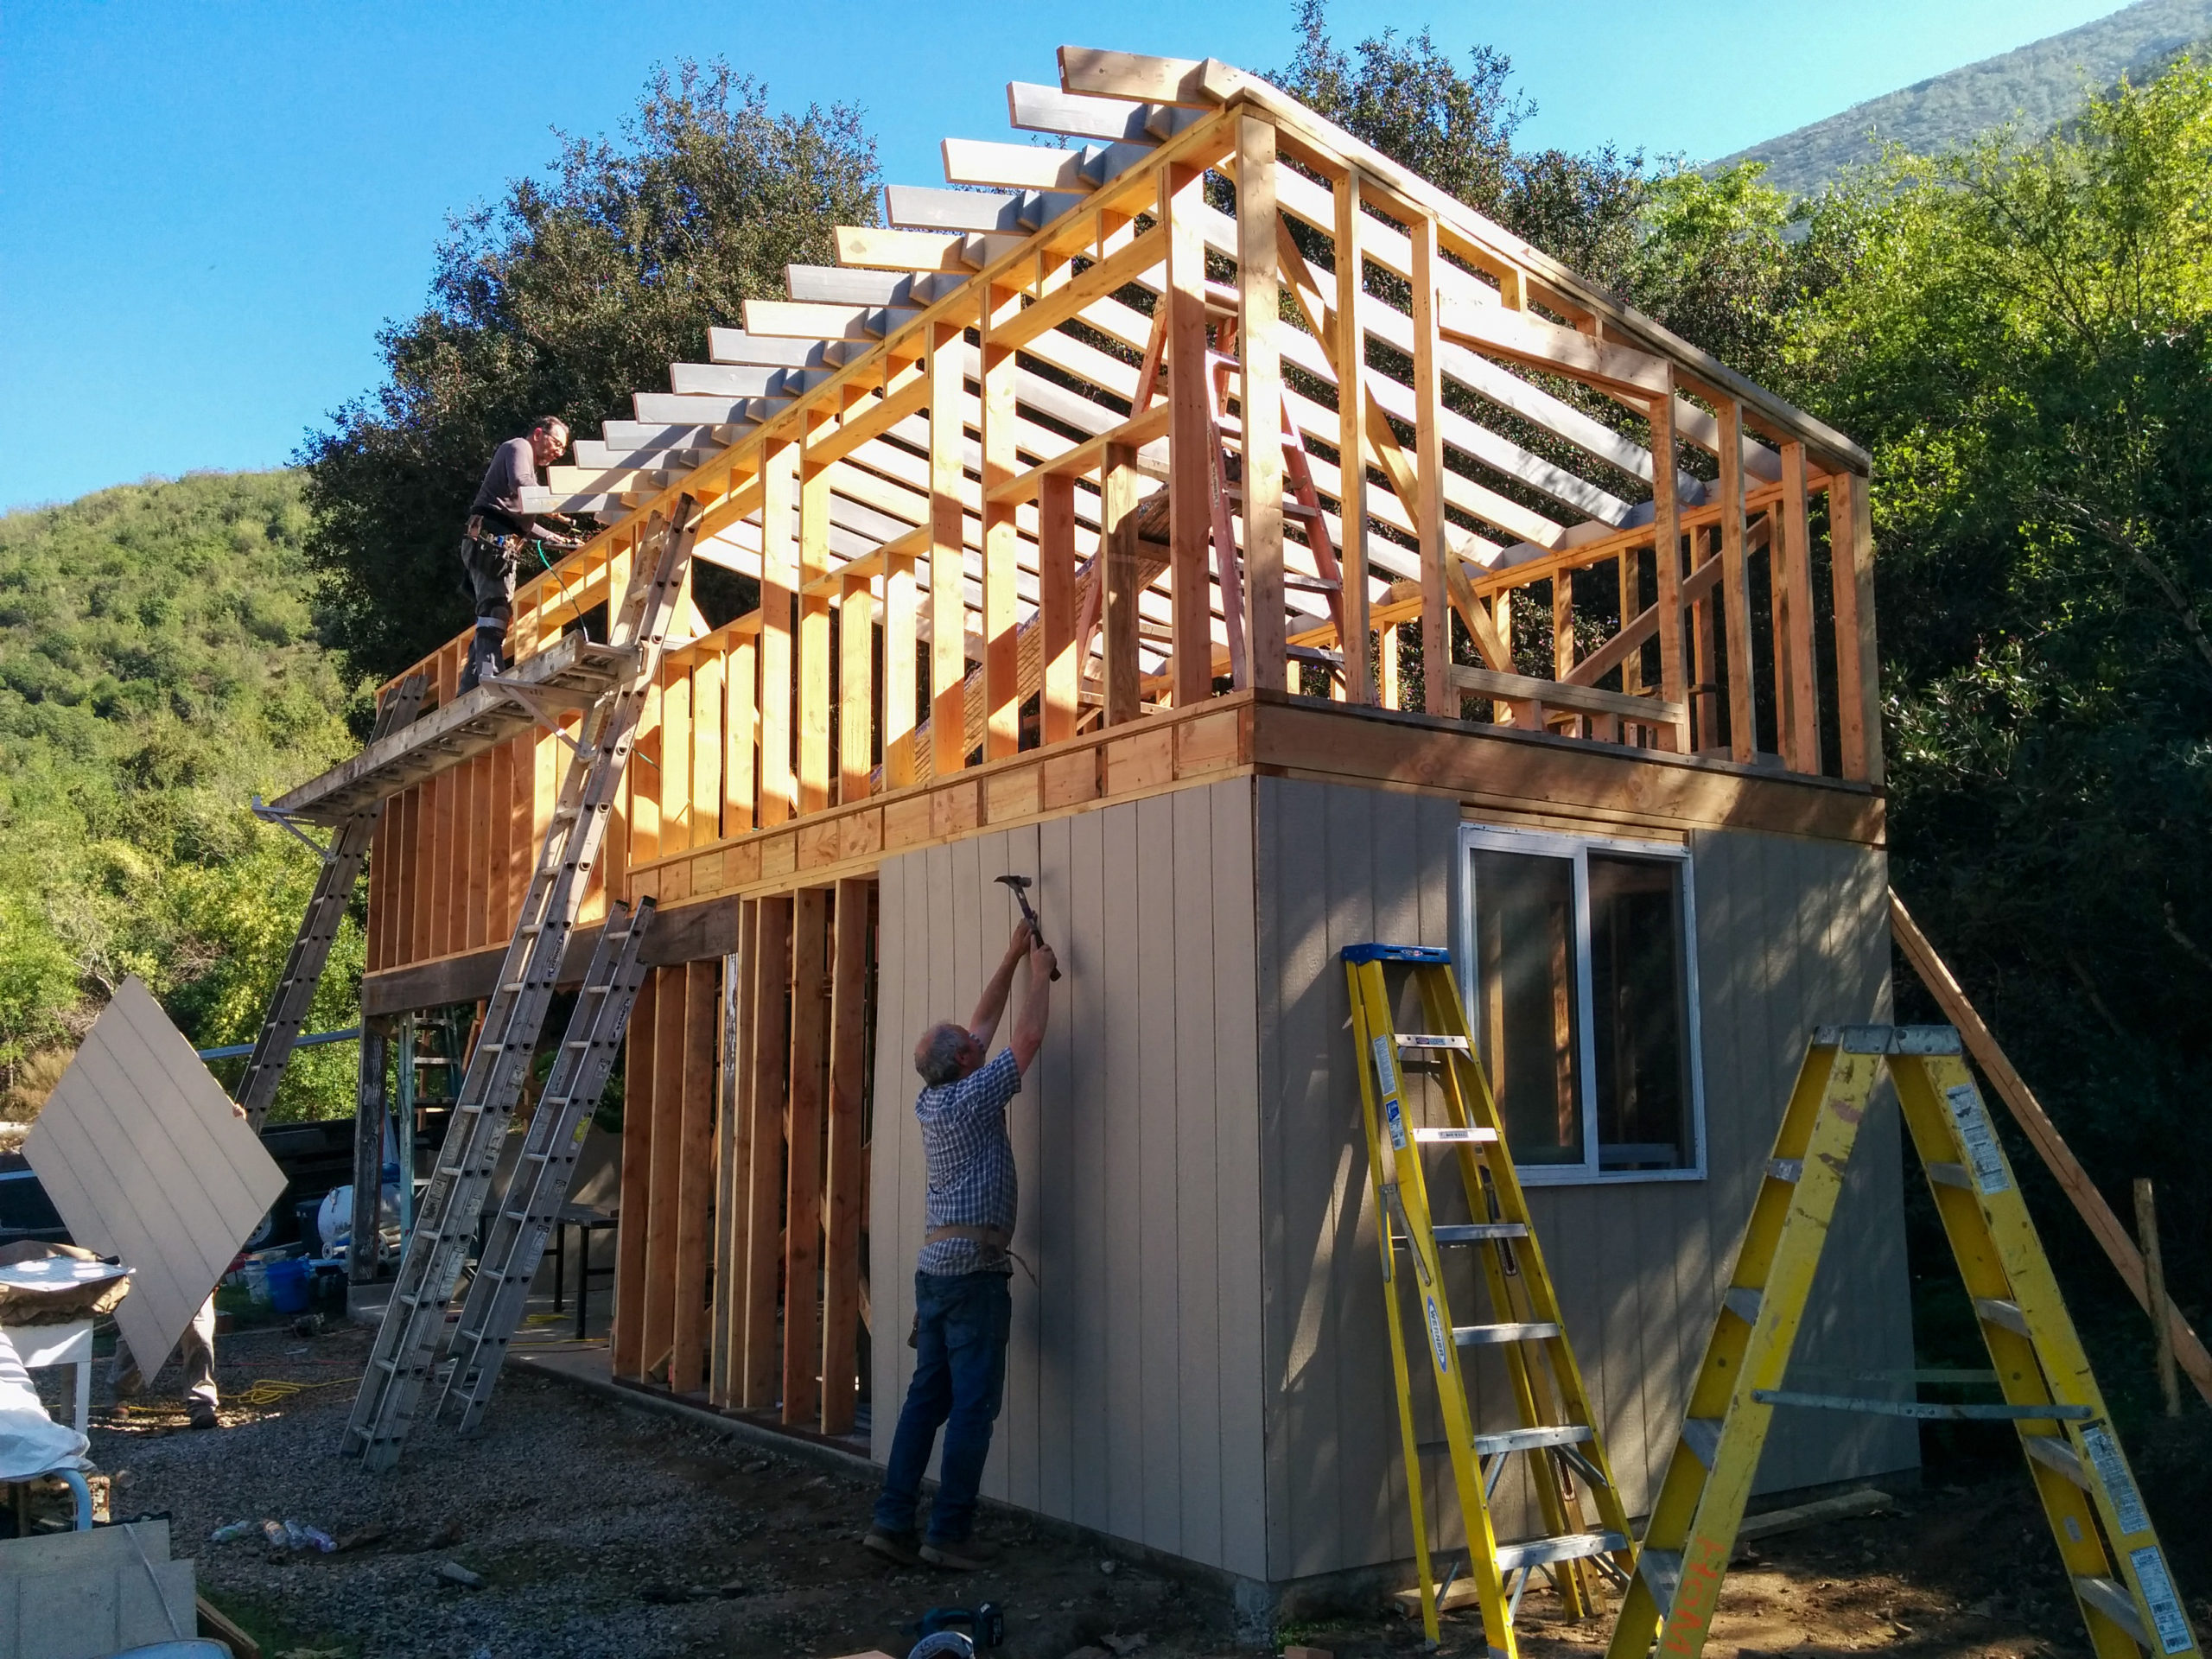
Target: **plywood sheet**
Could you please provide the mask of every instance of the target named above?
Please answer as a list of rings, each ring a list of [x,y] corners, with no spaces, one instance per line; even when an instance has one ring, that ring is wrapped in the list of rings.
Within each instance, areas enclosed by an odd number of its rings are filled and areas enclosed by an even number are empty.
[[[157,1521],[0,1543],[0,1659],[91,1659],[196,1632],[194,1563],[169,1560],[168,1522]]]
[[[148,1375],[169,1350],[285,1184],[283,1176],[207,1069],[139,979],[126,979],[86,1036],[25,1141],[24,1154],[74,1241],[103,1255],[118,1256],[134,1270],[133,1289],[115,1311],[124,1335]]]

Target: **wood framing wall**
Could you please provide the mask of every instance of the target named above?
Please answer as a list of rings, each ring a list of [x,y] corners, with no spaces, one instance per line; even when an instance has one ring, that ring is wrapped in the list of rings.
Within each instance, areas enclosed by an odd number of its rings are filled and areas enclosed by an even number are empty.
[[[1220,692],[1318,692],[1354,706],[1414,707],[1460,722],[1878,784],[1881,777],[1864,451],[1631,311],[1262,81],[1230,67],[1065,48],[1059,87],[1010,86],[1017,123],[1079,141],[1069,149],[949,141],[947,181],[997,190],[890,189],[887,228],[841,228],[839,267],[790,267],[790,300],[747,302],[742,327],[712,331],[713,363],[685,364],[552,476],[543,502],[615,522],[518,593],[510,646],[525,659],[622,592],[652,517],[696,503],[698,556],[757,578],[760,608],[671,652],[645,717],[604,867],[615,892],[656,863],[664,906],[691,897],[705,851],[774,845],[777,831],[1129,722],[1189,713]],[[547,815],[562,748],[541,732],[408,791],[385,817],[373,862],[370,971],[384,972],[480,950],[505,932]],[[420,664],[450,699],[465,638]],[[1402,647],[1417,639],[1432,671],[1416,695]]]
[[[920,1086],[910,1060],[913,1037],[938,1018],[965,1019],[1018,914],[995,875],[1033,874],[1049,937],[1065,965],[1044,1048],[1010,1114],[1023,1187],[1015,1248],[1038,1277],[1015,1273],[1006,1401],[982,1485],[986,1495],[1253,1578],[1265,1577],[1259,1219],[1250,781],[1185,789],[885,861],[872,1233],[879,1331],[903,1335],[911,1316],[913,1266],[923,1233],[923,1161],[912,1106]],[[874,1455],[886,1457],[913,1357],[901,1340],[875,1344]]]
[[[836,1436],[852,1431],[858,1397],[857,1338],[866,1314],[862,1249],[867,1206],[865,1117],[874,882],[852,879],[743,902],[734,953],[654,970],[639,994],[628,1035],[613,1363],[614,1375]]]
[[[1256,781],[1259,1052],[1266,1309],[1268,1573],[1274,1580],[1407,1558],[1412,1554],[1383,1319],[1339,950],[1370,939],[1458,947],[1461,808],[1448,798],[1263,778]],[[1851,843],[1725,829],[1688,831],[1695,880],[1708,1176],[1700,1181],[1624,1182],[1532,1188],[1532,1208],[1630,1512],[1638,1513],[1656,1485],[1810,1027],[1887,1017],[1885,875],[1881,854]],[[1864,1134],[1801,1343],[1800,1363],[1903,1369],[1912,1362],[1897,1124],[1885,1114]],[[1796,1488],[1916,1464],[1910,1424],[1784,1411],[1759,1474],[1760,1491]],[[1440,1450],[1423,1465],[1433,1526],[1451,1529],[1447,1465]],[[1498,1411],[1503,1376],[1478,1372],[1478,1400]],[[1616,824],[1585,822],[1588,834],[1634,835]],[[1423,1439],[1441,1435],[1429,1406]]]

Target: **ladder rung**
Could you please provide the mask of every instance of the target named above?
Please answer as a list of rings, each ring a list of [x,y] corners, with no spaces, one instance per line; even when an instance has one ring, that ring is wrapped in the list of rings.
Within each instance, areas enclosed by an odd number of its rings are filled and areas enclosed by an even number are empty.
[[[1560,1325],[1547,1322],[1527,1322],[1523,1323],[1497,1323],[1454,1327],[1453,1340],[1459,1346],[1497,1345],[1557,1338],[1562,1334]]]
[[[1500,1544],[1496,1555],[1501,1573],[1622,1551],[1629,1548],[1629,1540],[1619,1533],[1605,1531],[1565,1535]]]
[[[1722,1420],[1716,1418],[1685,1418],[1681,1433],[1682,1441],[1708,1471],[1713,1467],[1722,1429]]]
[[[1764,1295],[1758,1288],[1732,1287],[1724,1294],[1723,1306],[1747,1325],[1756,1325]]]
[[[1639,1553],[1637,1566],[1652,1595],[1661,1619],[1664,1620],[1670,1611],[1680,1582],[1682,1558],[1680,1551],[1656,1549],[1647,1545]]]
[[[1495,1142],[1498,1137],[1496,1130],[1486,1128],[1439,1127],[1435,1128],[1417,1128],[1412,1132],[1415,1144],[1470,1144]]]
[[[1531,1427],[1473,1436],[1472,1447],[1478,1456],[1484,1457],[1578,1444],[1592,1439],[1592,1430],[1586,1425],[1569,1425]]]
[[[1526,1237],[1529,1230],[1524,1223],[1481,1223],[1436,1225],[1432,1230],[1432,1238],[1437,1245],[1460,1245]]]
[[[2024,1313],[2017,1304],[2005,1299],[1978,1298],[1974,1300],[1976,1313],[1984,1322],[1999,1325],[2024,1337],[2031,1335]]]
[[[1400,1050],[1411,1049],[1446,1050],[1469,1052],[1470,1044],[1465,1037],[1439,1034],[1412,1033],[1396,1035],[1395,1041]]]
[[[1972,1191],[1974,1180],[1963,1164],[1954,1162],[1929,1162],[1925,1166],[1929,1179],[1936,1184]]]
[[[2158,1652],[2161,1646],[2144,1627],[2131,1594],[2122,1585],[2109,1578],[2080,1575],[2072,1580],[2073,1587],[2081,1599],[2113,1621],[2145,1651]]]
[[[1766,1173],[1770,1178],[1794,1185],[1802,1178],[1803,1160],[1775,1158],[1767,1160]]]
[[[2029,1458],[2044,1464],[2079,1487],[2088,1491],[2090,1486],[2089,1476],[2069,1443],[2061,1435],[2024,1434],[2021,1441]]]

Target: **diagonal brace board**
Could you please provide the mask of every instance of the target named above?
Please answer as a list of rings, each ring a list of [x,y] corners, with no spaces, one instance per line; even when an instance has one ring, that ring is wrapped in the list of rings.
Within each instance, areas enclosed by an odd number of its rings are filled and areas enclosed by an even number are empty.
[[[658,677],[668,630],[677,612],[700,518],[690,497],[680,497],[674,521],[649,526],[633,581],[613,632],[631,667],[586,713],[544,842],[457,1099],[453,1125],[442,1147],[375,1341],[343,1444],[373,1471],[396,1463],[431,1372],[450,1300],[560,972],[567,939],[595,865],[649,690]]]
[[[298,933],[285,963],[235,1098],[257,1131],[262,1127],[311,1007],[384,806],[380,798],[352,815],[337,829],[323,855],[321,867]],[[427,677],[416,673],[392,688],[380,703],[371,740],[372,744],[413,721],[427,692]]]

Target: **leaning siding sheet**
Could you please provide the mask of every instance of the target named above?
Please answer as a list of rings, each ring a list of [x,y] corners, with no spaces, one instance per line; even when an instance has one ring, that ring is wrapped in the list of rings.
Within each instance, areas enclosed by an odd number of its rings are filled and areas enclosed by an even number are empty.
[[[235,1254],[283,1188],[283,1177],[206,1067],[140,981],[127,978],[86,1035],[25,1142],[26,1157],[76,1242],[101,1254],[118,1255],[135,1270],[132,1293],[119,1305],[115,1317],[132,1350],[149,1367],[168,1352]]]

